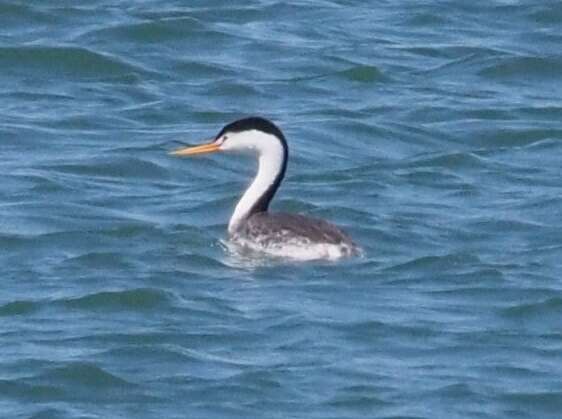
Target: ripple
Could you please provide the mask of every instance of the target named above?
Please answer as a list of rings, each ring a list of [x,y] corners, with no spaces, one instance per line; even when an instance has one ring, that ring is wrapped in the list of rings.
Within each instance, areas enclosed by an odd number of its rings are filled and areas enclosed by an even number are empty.
[[[68,417],[70,417],[66,415],[64,411],[58,409],[50,408],[46,408],[48,409],[43,409],[32,415],[29,419],[63,419]]]
[[[29,242],[24,236],[17,234],[0,232],[0,246],[6,251],[14,249],[21,249],[25,247]]]
[[[473,153],[467,152],[458,152],[454,153],[448,153],[435,156],[424,156],[416,159],[408,165],[410,166],[417,167],[438,167],[458,170],[459,168],[468,169],[479,169],[489,167],[490,165],[487,159]]]
[[[95,269],[125,269],[133,267],[126,259],[124,255],[111,252],[88,252],[88,253],[73,257],[67,258],[63,263],[64,267],[69,268],[73,268],[89,267]]]
[[[0,306],[0,316],[16,316],[29,314],[34,312],[39,309],[39,304],[35,302],[31,301],[14,301]]]
[[[134,387],[134,385],[119,377],[110,373],[95,365],[83,362],[75,362],[61,367],[55,368],[41,374],[40,379],[55,383],[63,383],[66,385],[72,385],[85,386],[95,388],[121,387],[126,388]]]
[[[158,289],[146,288],[139,288],[139,289],[116,291],[107,291],[86,295],[82,297],[60,300],[67,308],[86,310],[112,310],[116,311],[125,310],[135,310],[140,311],[153,310],[161,306],[169,304],[171,300],[170,296],[166,293]]]
[[[344,71],[337,73],[342,77],[348,80],[362,83],[366,83],[385,82],[391,79],[388,77],[376,67],[367,65],[359,65]]]
[[[531,12],[529,17],[534,21],[541,23],[555,24],[559,24],[562,20],[562,5],[557,2],[551,2],[553,3],[540,5]]]
[[[80,164],[64,163],[44,166],[43,168],[47,170],[78,175],[106,177],[143,179],[147,180],[158,179],[167,179],[169,175],[168,171],[156,163],[135,157],[107,156],[109,157],[101,157],[85,161]]]
[[[450,269],[456,269],[476,265],[481,263],[480,259],[475,255],[463,253],[453,253],[440,256],[425,256],[414,259],[405,263],[398,264],[388,268],[385,270],[394,271],[417,271],[421,270],[436,271],[440,271]]]
[[[86,78],[116,76],[121,76],[131,73],[145,73],[144,69],[109,54],[96,52],[84,47],[64,46],[66,47],[28,46],[26,47],[0,47],[0,65],[5,68],[10,68],[10,72],[16,70],[23,73],[38,73],[44,75],[60,76],[76,78]]]
[[[168,16],[148,21],[133,23],[125,23],[113,26],[114,27],[100,29],[88,32],[81,36],[87,39],[92,38],[103,38],[120,41],[139,42],[144,44],[151,43],[160,43],[171,40],[181,40],[185,42],[188,37],[197,32],[204,30],[205,25],[196,18],[184,16],[178,16],[172,17]]]
[[[154,396],[147,394],[137,385],[109,372],[97,365],[87,362],[68,362],[61,366],[49,369],[31,378],[24,379],[31,384],[25,383],[23,391],[39,391],[41,397],[53,401],[91,401],[92,394],[96,395],[96,400],[107,402],[127,402],[150,401],[154,402],[159,400]],[[47,392],[46,396],[40,393]]]
[[[527,303],[519,303],[503,310],[502,311],[503,315],[511,319],[515,320],[519,319],[523,320],[531,318],[545,319],[550,318],[555,318],[558,316],[562,315],[562,298],[558,297],[551,297],[553,298],[548,298],[539,302]]]
[[[534,392],[510,392],[500,397],[511,405],[515,404],[524,407],[531,415],[536,415],[540,412],[557,415],[562,411],[562,392],[558,391],[542,391],[538,390]]]
[[[31,26],[32,23],[37,24],[45,23],[50,21],[52,17],[36,9],[37,8],[30,5],[5,2],[0,4],[0,15],[2,15],[7,23],[15,22],[19,25],[27,25]],[[17,27],[17,24],[12,26]]]
[[[21,380],[4,380],[0,379],[0,392],[4,395],[11,398],[36,401],[50,401],[60,399],[65,396],[65,391],[53,385],[33,384],[26,383]]]
[[[327,401],[327,405],[337,409],[337,408],[350,409],[354,411],[365,411],[365,413],[372,412],[372,409],[378,409],[390,406],[393,404],[376,395],[379,393],[380,389],[376,387],[367,385],[359,385],[346,387],[339,390],[337,395]]]
[[[499,63],[487,66],[478,73],[483,76],[499,80],[519,80],[523,81],[536,80],[544,82],[554,80],[562,80],[562,58],[556,57],[538,57],[528,56],[526,57],[510,57],[502,59]]]
[[[376,6],[355,0],[219,2],[144,1],[32,2],[9,0],[0,4],[0,139],[2,143],[0,198],[0,381],[1,417],[134,417],[313,417],[559,417],[562,349],[560,282],[562,194],[560,164],[562,131],[560,2],[411,2],[378,2]],[[259,113],[278,122],[286,132],[292,153],[288,175],[271,210],[309,213],[345,226],[366,250],[364,257],[346,262],[297,265],[249,255],[242,259],[220,246],[233,205],[254,174],[255,160],[217,155],[184,161],[168,158],[165,151],[216,133],[220,126],[242,115]]]

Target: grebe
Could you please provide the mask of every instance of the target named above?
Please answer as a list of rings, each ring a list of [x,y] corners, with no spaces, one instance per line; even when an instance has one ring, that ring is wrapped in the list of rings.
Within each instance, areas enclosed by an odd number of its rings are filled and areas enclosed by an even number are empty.
[[[230,240],[235,243],[274,255],[306,260],[313,259],[334,259],[359,253],[360,249],[351,239],[349,235],[336,226],[326,221],[298,214],[268,212],[269,205],[280,185],[285,175],[288,157],[288,148],[286,140],[280,129],[269,120],[259,117],[250,117],[235,121],[225,126],[210,143],[192,147],[185,147],[170,153],[176,156],[186,156],[223,151],[250,151],[258,156],[258,170],[256,176],[236,206],[228,226]]]

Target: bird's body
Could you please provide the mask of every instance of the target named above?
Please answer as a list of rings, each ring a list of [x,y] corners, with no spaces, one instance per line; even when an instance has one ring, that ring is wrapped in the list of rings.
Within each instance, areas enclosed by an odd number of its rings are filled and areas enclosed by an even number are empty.
[[[253,249],[260,250],[279,256],[287,256],[297,259],[334,259],[355,254],[358,250],[356,245],[346,233],[334,225],[321,219],[313,218],[298,214],[261,212],[252,215],[245,220],[240,227],[231,237],[235,241]]]
[[[254,117],[238,120],[224,127],[211,143],[200,146],[184,148],[172,153],[181,156],[220,151],[252,151],[258,155],[258,173],[237,204],[229,223],[228,229],[231,240],[246,247],[280,256],[286,256],[299,259],[334,259],[355,254],[360,250],[349,236],[336,226],[326,221],[298,214],[280,213],[269,213],[268,208],[271,201],[283,179],[286,169],[288,157],[288,148],[284,135],[273,123],[263,118]]]

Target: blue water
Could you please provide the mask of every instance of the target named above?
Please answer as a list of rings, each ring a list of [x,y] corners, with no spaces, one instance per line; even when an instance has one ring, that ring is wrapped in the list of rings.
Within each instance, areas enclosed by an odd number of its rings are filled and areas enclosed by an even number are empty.
[[[560,418],[562,409],[562,5],[560,1],[297,1],[142,1],[36,2],[9,0],[0,5],[0,418]],[[365,250],[365,256],[336,263],[300,263],[233,256],[223,244],[228,217],[255,168],[254,160],[229,154],[179,160],[166,153],[182,144],[197,144],[236,118],[254,114],[271,118],[284,130],[292,150],[287,177],[273,205],[275,209],[323,217],[345,228]]]

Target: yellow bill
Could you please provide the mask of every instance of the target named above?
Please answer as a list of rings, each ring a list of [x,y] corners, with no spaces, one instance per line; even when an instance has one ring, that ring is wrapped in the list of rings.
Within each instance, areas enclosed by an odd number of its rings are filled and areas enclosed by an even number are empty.
[[[170,153],[171,154],[177,156],[187,156],[199,154],[210,153],[219,151],[220,145],[214,143],[210,143],[197,146],[181,148]]]

